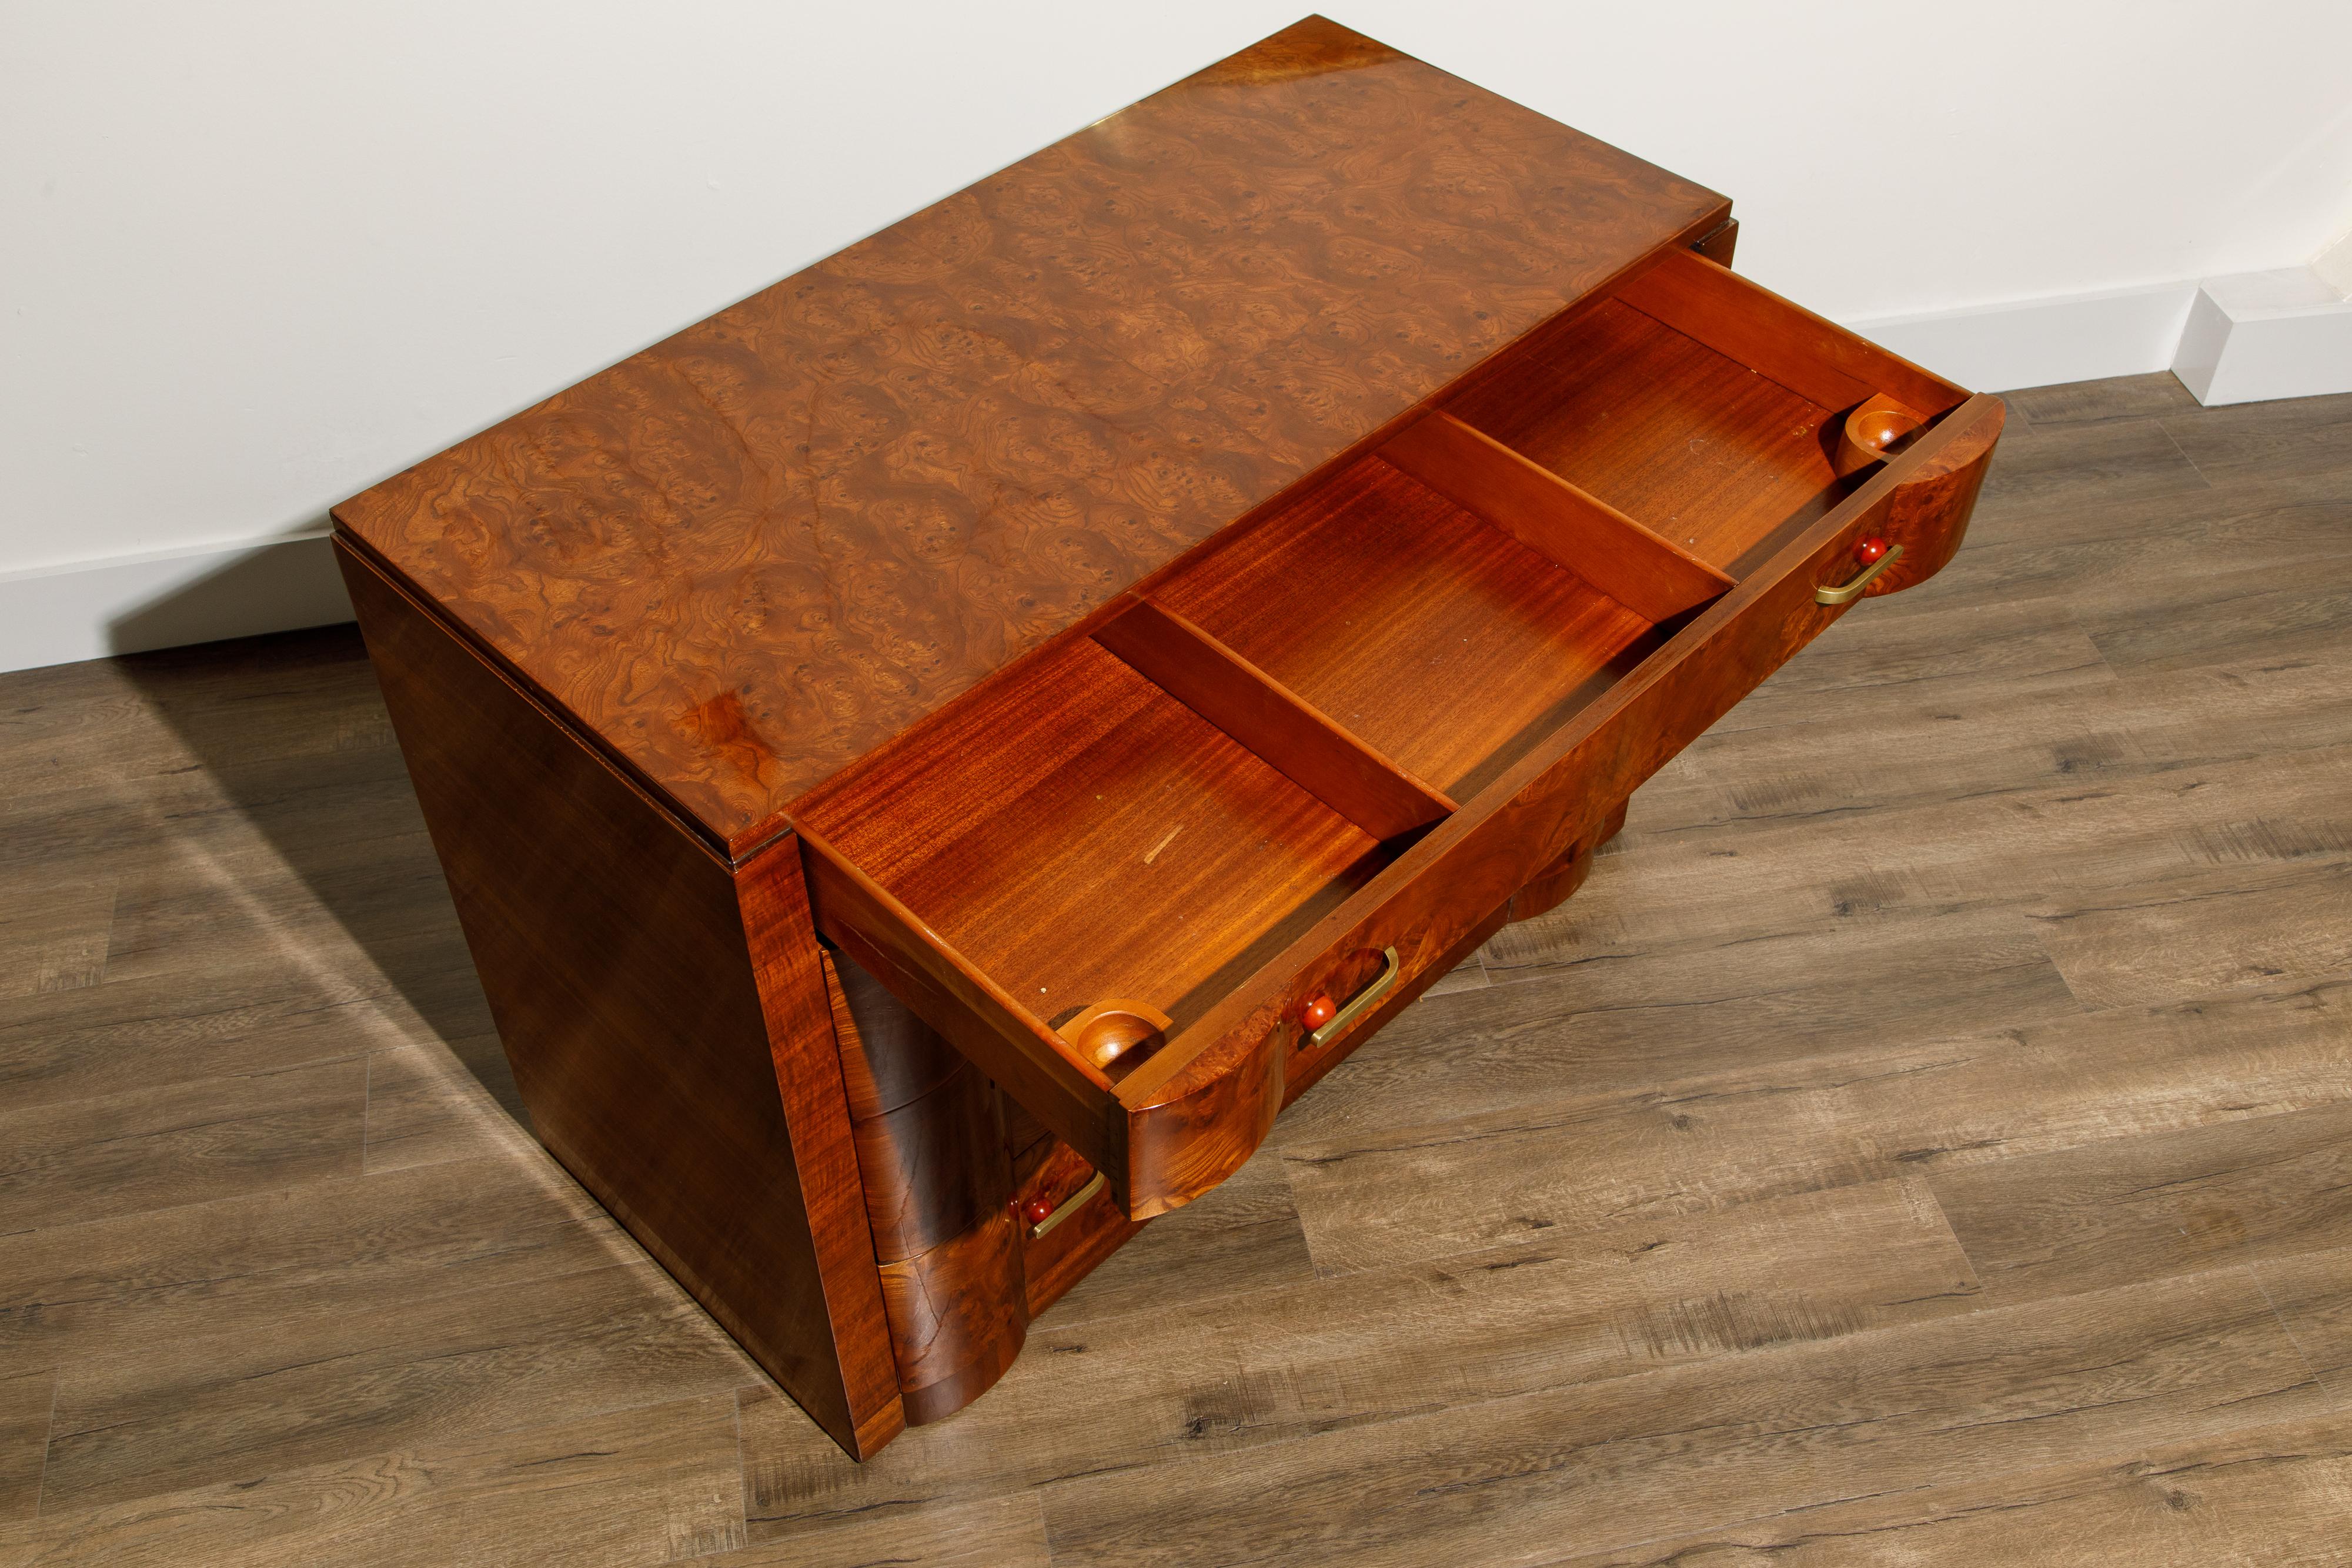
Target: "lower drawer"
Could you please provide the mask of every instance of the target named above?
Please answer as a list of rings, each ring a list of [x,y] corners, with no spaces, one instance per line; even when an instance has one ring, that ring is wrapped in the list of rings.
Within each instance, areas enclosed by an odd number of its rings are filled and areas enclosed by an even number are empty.
[[[1853,602],[1932,573],[1957,546],[2003,415],[1998,399],[1972,397],[1689,254],[1669,253],[1483,367],[1432,407],[1128,595],[1076,635],[1042,649],[803,801],[796,812],[819,925],[1103,1176],[1116,1207],[1137,1219],[1179,1206],[1232,1173],[1261,1141],[1280,1106],[1497,921],[1515,894],[1596,838],[1636,786]]]

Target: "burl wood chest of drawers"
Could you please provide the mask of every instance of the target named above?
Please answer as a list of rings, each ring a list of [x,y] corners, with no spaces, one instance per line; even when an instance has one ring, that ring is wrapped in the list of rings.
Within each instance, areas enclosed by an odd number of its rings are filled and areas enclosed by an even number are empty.
[[[1572,892],[1636,786],[1853,603],[1934,573],[1958,547],[2003,411],[1738,277],[1727,200],[1322,19],[1311,19],[1091,127],[337,507],[339,554],[458,911],[538,1135],[846,1450],[860,1457],[980,1396],[1014,1358],[1029,1321],[1147,1221],[1213,1188],[1256,1148],[1281,1110],[1507,920],[1547,910]]]

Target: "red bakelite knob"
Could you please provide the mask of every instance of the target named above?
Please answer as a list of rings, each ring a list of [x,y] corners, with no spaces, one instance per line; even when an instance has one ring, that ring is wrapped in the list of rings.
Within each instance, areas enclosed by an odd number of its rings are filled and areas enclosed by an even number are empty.
[[[1055,1206],[1044,1197],[1029,1199],[1022,1207],[1022,1214],[1031,1224],[1041,1223],[1053,1214]]]
[[[1300,1015],[1303,1025],[1310,1031],[1321,1028],[1336,1016],[1337,1007],[1328,995],[1318,995],[1305,1004]]]
[[[1859,539],[1854,548],[1854,554],[1858,561],[1864,566],[1874,564],[1884,557],[1888,548],[1887,541],[1882,538],[1872,536]]]

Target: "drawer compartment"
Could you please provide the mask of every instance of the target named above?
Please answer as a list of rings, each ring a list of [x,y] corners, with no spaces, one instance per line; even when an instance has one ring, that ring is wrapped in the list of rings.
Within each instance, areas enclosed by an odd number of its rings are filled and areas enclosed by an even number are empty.
[[[1924,578],[1956,549],[2001,419],[1999,400],[1972,397],[1692,255],[1671,251],[1495,359],[1419,413],[1127,595],[1084,629],[1025,659],[802,801],[795,811],[819,925],[1103,1176],[1124,1213],[1145,1218],[1204,1192],[1247,1158],[1282,1105],[1494,927],[1515,894],[1592,841],[1637,785],[1858,598]]]
[[[1542,736],[1630,671],[1659,643],[1658,618],[1633,609],[1388,460],[1363,460],[1227,549],[1151,591],[1150,600],[1189,621],[1450,800],[1465,800]]]

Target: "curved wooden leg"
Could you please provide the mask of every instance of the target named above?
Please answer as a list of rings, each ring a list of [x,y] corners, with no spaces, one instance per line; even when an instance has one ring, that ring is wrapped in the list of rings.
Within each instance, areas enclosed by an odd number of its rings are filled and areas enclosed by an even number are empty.
[[[1602,821],[1591,840],[1578,842],[1531,879],[1512,900],[1508,917],[1515,922],[1538,916],[1554,910],[1578,890],[1591,871],[1594,852],[1621,831],[1627,808],[1622,801]]]

